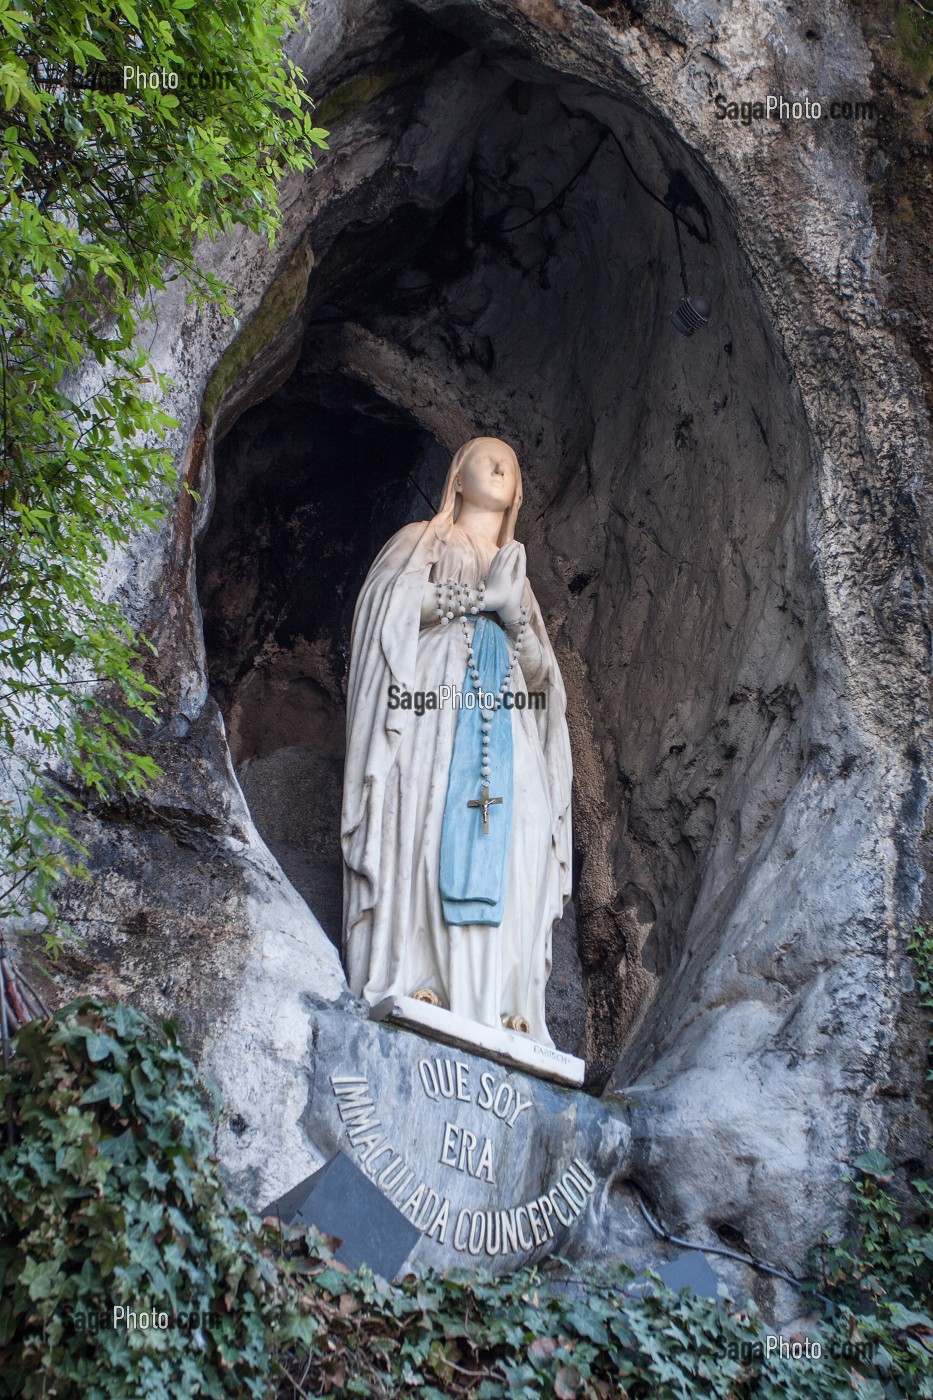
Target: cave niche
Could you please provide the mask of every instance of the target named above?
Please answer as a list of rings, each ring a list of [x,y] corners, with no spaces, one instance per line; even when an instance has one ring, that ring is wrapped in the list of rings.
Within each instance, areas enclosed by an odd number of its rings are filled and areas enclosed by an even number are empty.
[[[300,315],[262,371],[250,370],[239,416],[228,413],[215,453],[215,499],[198,547],[198,578],[209,682],[223,713],[240,784],[263,837],[332,940],[339,943],[341,879],[338,827],[349,632],[356,592],[377,549],[403,523],[429,515],[453,449],[472,433],[494,433],[516,446],[526,480],[519,534],[566,681],[574,760],[574,900],[557,932],[548,1019],[561,1046],[585,1054],[592,1086],[604,1085],[624,1050],[624,1075],[642,1074],[690,1015],[692,988],[711,956],[808,755],[807,712],[814,685],[809,640],[818,621],[805,541],[810,450],[799,394],[759,299],[715,181],[663,121],[527,62],[487,55],[449,39],[432,69],[378,99],[322,165],[320,206],[308,229],[315,262]],[[670,322],[683,286],[668,198],[679,202],[687,277],[713,304],[709,326],[688,340]]]

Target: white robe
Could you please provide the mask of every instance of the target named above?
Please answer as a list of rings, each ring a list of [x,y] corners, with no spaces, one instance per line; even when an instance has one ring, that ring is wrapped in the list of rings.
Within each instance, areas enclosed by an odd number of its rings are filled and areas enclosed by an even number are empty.
[[[388,709],[388,688],[393,682],[408,692],[436,691],[445,684],[462,691],[467,661],[460,620],[420,627],[424,581],[454,578],[471,585],[486,575],[497,547],[439,518],[404,528],[389,541],[372,566],[358,600],[352,636],[342,834],[345,869],[345,951],[350,988],[374,1005],[384,998],[430,988],[453,1013],[498,1028],[504,1015],[523,1014],[535,1039],[551,1046],[544,1016],[544,994],[551,963],[551,931],[570,892],[570,753],[562,681],[538,608],[528,587],[525,596],[546,669],[527,678],[531,689],[546,693],[545,709],[512,709],[514,802],[503,920],[499,926],[446,926],[438,887],[441,829],[458,711],[448,704],[418,716],[411,710]],[[512,687],[516,694],[529,688],[519,662]]]

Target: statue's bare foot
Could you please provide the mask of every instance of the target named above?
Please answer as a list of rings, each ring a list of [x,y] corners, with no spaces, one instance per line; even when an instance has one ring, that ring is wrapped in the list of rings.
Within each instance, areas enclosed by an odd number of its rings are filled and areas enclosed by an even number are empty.
[[[528,1034],[530,1030],[530,1026],[528,1021],[522,1014],[514,1013],[510,1015],[502,1017],[502,1023],[505,1028]]]
[[[432,990],[428,988],[423,988],[413,993],[413,999],[422,1002],[435,1006],[442,1007],[443,1004],[439,996]]]

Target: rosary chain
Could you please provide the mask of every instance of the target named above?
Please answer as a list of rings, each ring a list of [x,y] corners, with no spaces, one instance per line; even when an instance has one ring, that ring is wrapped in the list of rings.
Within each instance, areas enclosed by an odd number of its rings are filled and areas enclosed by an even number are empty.
[[[482,740],[482,758],[481,769],[482,783],[488,786],[491,775],[490,735],[493,714],[502,708],[505,696],[512,687],[516,667],[530,619],[530,608],[523,604],[519,611],[519,628],[514,646],[507,646],[510,653],[510,663],[492,705],[483,705],[485,694],[473,651],[473,646],[467,623],[467,614],[475,616],[483,611],[486,582],[481,580],[475,589],[454,579],[448,579],[437,583],[436,590],[438,619],[445,626],[459,614],[466,648],[469,672],[481,710]]]

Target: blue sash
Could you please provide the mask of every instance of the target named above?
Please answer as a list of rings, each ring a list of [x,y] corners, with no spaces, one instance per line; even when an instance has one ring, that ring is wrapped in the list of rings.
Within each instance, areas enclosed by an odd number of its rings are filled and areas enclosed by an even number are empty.
[[[481,799],[482,712],[477,697],[475,705],[458,711],[442,828],[439,884],[445,921],[449,925],[500,925],[504,912],[506,873],[512,821],[513,793],[513,751],[511,713],[503,706],[492,713],[490,732],[490,797],[502,797],[502,803],[489,807],[488,834],[483,834],[482,808],[468,806],[468,801]],[[473,651],[483,691],[495,698],[510,665],[504,630],[488,616],[480,614],[475,627]],[[464,698],[477,694],[467,666],[462,692]]]

